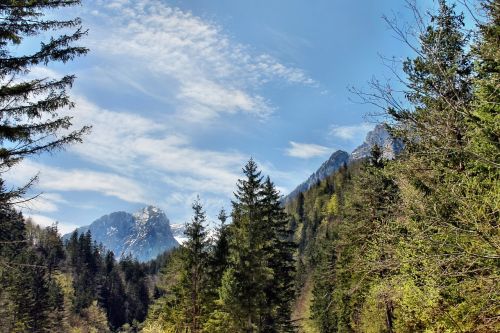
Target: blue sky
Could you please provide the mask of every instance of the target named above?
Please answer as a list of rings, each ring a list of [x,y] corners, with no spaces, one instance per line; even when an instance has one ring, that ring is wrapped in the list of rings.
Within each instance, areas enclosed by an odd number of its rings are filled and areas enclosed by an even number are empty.
[[[374,1],[370,0],[286,1],[269,0],[235,1],[96,0],[83,2],[83,6],[57,13],[57,15],[79,15],[90,32],[83,42],[91,49],[90,54],[67,65],[35,68],[31,75],[60,76],[66,73],[76,73],[77,80],[71,94],[78,107],[71,111],[76,125],[93,124],[93,131],[82,144],[73,146],[64,151],[27,160],[9,174],[11,181],[18,184],[38,171],[40,179],[33,191],[42,195],[22,209],[43,226],[57,220],[64,233],[79,225],[88,224],[104,214],[119,210],[134,211],[147,204],[154,204],[165,210],[172,223],[183,223],[189,218],[191,201],[199,194],[212,220],[221,206],[229,210],[235,183],[245,162],[252,156],[285,194],[301,182],[337,149],[350,151],[362,142],[364,135],[374,125],[364,115],[375,110],[370,106],[352,102],[347,86],[363,88],[371,77],[383,78],[391,76],[378,55],[400,59],[410,54],[408,49],[396,40],[381,17],[395,14],[402,22],[410,21],[409,13],[401,0]],[[422,6],[436,4],[421,1]]]

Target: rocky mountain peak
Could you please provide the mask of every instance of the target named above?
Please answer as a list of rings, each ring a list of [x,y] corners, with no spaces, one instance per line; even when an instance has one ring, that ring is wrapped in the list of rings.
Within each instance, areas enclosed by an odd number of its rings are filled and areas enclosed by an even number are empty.
[[[349,155],[346,151],[338,150],[331,155],[330,158],[321,165],[316,172],[313,173],[306,181],[301,184],[287,196],[283,199],[286,202],[293,199],[300,193],[308,190],[318,182],[324,179],[334,172],[340,169],[344,165],[348,163],[349,159]]]
[[[403,149],[403,145],[401,141],[392,137],[384,124],[378,124],[372,131],[368,132],[364,142],[354,150],[350,155],[345,151],[339,150],[333,153],[328,160],[323,163],[316,172],[313,173],[306,181],[301,184],[287,196],[283,199],[285,203],[297,197],[299,193],[307,191],[309,189],[318,182],[323,180],[333,173],[339,170],[344,165],[346,165],[352,161],[364,158],[370,156],[372,147],[376,144],[382,148],[384,158],[391,159],[395,158]]]
[[[160,208],[153,206],[146,206],[135,213],[119,212],[114,212],[103,216],[87,226],[81,227],[76,230],[79,233],[83,233],[90,229],[93,239],[99,243],[102,243],[104,247],[114,252],[117,257],[122,257],[130,255],[140,261],[145,261],[153,259],[159,254],[179,244],[173,236],[169,220],[166,215]]]
[[[401,141],[392,137],[384,124],[378,124],[372,131],[368,132],[364,142],[353,151],[350,158],[351,160],[355,160],[368,157],[371,153],[371,150],[374,145],[378,145],[382,150],[384,158],[389,159],[393,159],[403,150],[403,145]]]
[[[132,214],[133,215],[135,219],[137,224],[144,224],[157,222],[168,221],[168,219],[163,211],[157,207],[150,205],[149,205]]]

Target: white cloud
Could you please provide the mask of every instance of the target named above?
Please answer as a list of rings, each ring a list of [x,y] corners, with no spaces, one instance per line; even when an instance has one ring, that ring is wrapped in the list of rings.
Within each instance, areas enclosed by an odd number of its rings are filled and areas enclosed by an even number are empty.
[[[195,148],[187,136],[176,134],[174,129],[142,116],[106,110],[102,109],[83,98],[79,97],[75,99],[79,109],[74,118],[78,127],[89,122],[93,125],[92,133],[84,139],[84,143],[73,146],[68,150],[91,162],[104,166],[122,175],[133,178],[146,175],[156,178],[178,189],[202,188],[213,193],[230,194],[238,176],[238,172],[247,158],[240,153],[233,151],[219,151]]]
[[[235,113],[240,112],[254,114],[260,117],[269,115],[275,108],[259,94],[259,87],[269,81],[278,80],[293,84],[316,86],[316,82],[301,69],[284,65],[270,55],[252,52],[248,47],[234,41],[226,35],[220,26],[177,8],[173,8],[158,0],[144,0],[129,2],[115,1],[96,1],[97,6],[107,10],[99,10],[100,16],[93,18],[94,25],[91,30],[90,47],[98,57],[112,58],[112,63],[117,67],[133,76],[134,70],[139,78],[147,72],[152,76],[175,82],[170,92],[175,97],[177,105],[176,111],[184,120],[197,121],[213,119],[224,113]],[[127,82],[139,82],[128,77]]]
[[[49,193],[71,191],[96,192],[132,203],[151,203],[163,193],[163,198],[177,198],[180,205],[191,199],[194,191],[218,204],[231,195],[242,166],[249,157],[239,152],[229,149],[222,151],[198,147],[190,130],[198,127],[200,122],[223,120],[225,116],[243,114],[264,118],[275,111],[275,107],[263,95],[264,85],[273,81],[317,87],[317,83],[303,70],[283,63],[268,54],[263,54],[233,40],[215,23],[169,6],[158,0],[95,0],[83,19],[91,34],[86,40],[91,50],[92,63],[105,64],[101,67],[86,68],[78,74],[80,82],[97,84],[92,92],[104,86],[129,95],[131,87],[138,94],[127,96],[154,99],[157,112],[163,112],[160,118],[145,110],[150,116],[138,115],[136,110],[130,109],[126,112],[106,109],[84,97],[75,96],[77,108],[73,110],[75,129],[84,125],[93,125],[92,133],[84,138],[84,143],[69,147],[68,151],[86,162],[101,166],[99,172],[91,170],[92,166],[86,163],[85,168],[69,169],[50,166],[27,160],[21,166],[14,168],[9,176],[20,183],[40,171],[40,180],[36,188]],[[31,206],[33,214],[56,212],[61,202],[49,195]],[[60,77],[57,73],[40,66],[36,75]],[[174,119],[172,123],[161,123]]]
[[[51,226],[55,223],[57,222],[59,233],[62,235],[69,233],[73,231],[77,228],[79,227],[79,226],[72,224],[66,223],[62,223],[51,218],[43,215],[33,214],[27,214],[26,217],[29,218],[35,223],[41,226],[42,227],[46,227]]]
[[[32,213],[39,213],[41,212],[50,213],[58,211],[58,204],[63,203],[68,203],[60,194],[56,193],[42,193],[37,196],[30,200],[29,200],[22,204],[23,211],[26,211]]]
[[[286,149],[286,153],[288,156],[306,159],[316,157],[325,156],[331,153],[331,148],[315,144],[299,143],[293,141],[289,141],[291,147]]]
[[[142,203],[149,202],[144,188],[134,181],[130,179],[114,174],[80,169],[63,169],[49,166],[28,160],[25,160],[9,173],[7,179],[17,184],[25,184],[30,177],[39,173],[39,180],[36,187],[42,190],[57,191],[87,191],[98,192],[110,196],[116,197],[125,201],[133,203]],[[55,207],[48,207],[49,211]]]
[[[362,124],[342,126],[338,125],[331,125],[329,133],[330,135],[344,140],[354,140],[359,141],[359,138],[363,138],[369,131],[373,129],[374,125],[367,123],[360,123]]]
[[[175,134],[175,129],[142,116],[121,112],[116,112],[100,108],[81,96],[73,98],[78,106],[73,115],[76,128],[85,124],[93,124],[92,133],[86,137],[83,143],[68,147],[69,152],[93,164],[103,166],[109,172],[98,172],[87,169],[67,169],[45,165],[31,160],[26,160],[8,173],[8,179],[16,184],[23,184],[32,176],[40,173],[36,190],[52,192],[71,191],[91,191],[118,198],[131,203],[154,203],[159,194],[167,189],[170,197],[180,197],[186,206],[186,199],[192,197],[192,191],[198,191],[205,196],[209,195],[227,198],[231,196],[241,168],[248,157],[236,151],[220,151],[195,148],[187,136]],[[30,204],[29,212],[54,212],[58,210],[56,197],[43,195],[39,200]]]

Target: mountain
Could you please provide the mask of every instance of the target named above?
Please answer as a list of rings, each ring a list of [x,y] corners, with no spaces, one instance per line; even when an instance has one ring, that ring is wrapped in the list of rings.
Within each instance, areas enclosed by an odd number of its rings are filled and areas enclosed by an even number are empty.
[[[298,194],[306,191],[316,184],[324,179],[348,163],[350,156],[346,151],[338,150],[331,155],[329,159],[322,164],[319,169],[315,172],[304,182],[295,188],[289,195],[284,198],[285,203],[295,198]]]
[[[103,216],[90,224],[76,229],[77,233],[84,233],[90,230],[93,239],[98,243],[102,243],[104,247],[114,252],[117,258],[130,255],[140,261],[147,261],[155,258],[161,253],[169,249],[179,245],[172,232],[169,221],[164,212],[158,208],[153,206],[148,206],[133,214],[125,212],[116,212]],[[66,234],[63,238],[68,239],[71,234]]]
[[[294,199],[300,193],[302,193],[308,190],[318,182],[323,180],[333,173],[339,170],[343,165],[347,165],[352,161],[368,157],[371,153],[371,149],[375,144],[382,148],[384,158],[391,159],[395,158],[403,149],[403,145],[401,141],[392,137],[383,124],[378,124],[372,131],[368,132],[363,143],[355,149],[353,151],[350,155],[346,151],[339,150],[333,153],[328,160],[323,163],[318,170],[314,173],[304,182],[298,186],[287,196],[282,200],[286,203],[290,200]]]
[[[185,235],[184,234],[185,229],[185,225],[181,223],[177,224],[171,224],[170,226],[174,237],[179,244],[183,244],[187,239]]]
[[[350,159],[355,160],[368,157],[371,153],[371,149],[375,144],[382,148],[383,157],[387,159],[393,159],[401,152],[403,148],[403,144],[400,140],[393,138],[386,128],[384,124],[378,124],[372,131],[368,132],[364,142],[352,151]]]

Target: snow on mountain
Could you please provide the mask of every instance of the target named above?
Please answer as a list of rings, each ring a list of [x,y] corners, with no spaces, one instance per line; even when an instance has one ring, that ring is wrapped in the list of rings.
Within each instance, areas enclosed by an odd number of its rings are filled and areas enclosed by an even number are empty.
[[[179,224],[171,224],[170,226],[174,237],[179,244],[183,244],[187,239],[187,238],[184,234],[185,228],[185,224],[181,223],[177,223]]]
[[[147,206],[137,212],[132,214],[125,212],[116,212],[103,216],[92,223],[88,226],[81,227],[76,230],[79,233],[90,231],[94,240],[115,253],[118,258],[130,255],[140,261],[145,261],[153,259],[159,254],[171,248],[178,246],[179,242],[175,239],[168,219],[162,210],[153,206]],[[68,239],[71,234],[66,234],[63,238]]]

